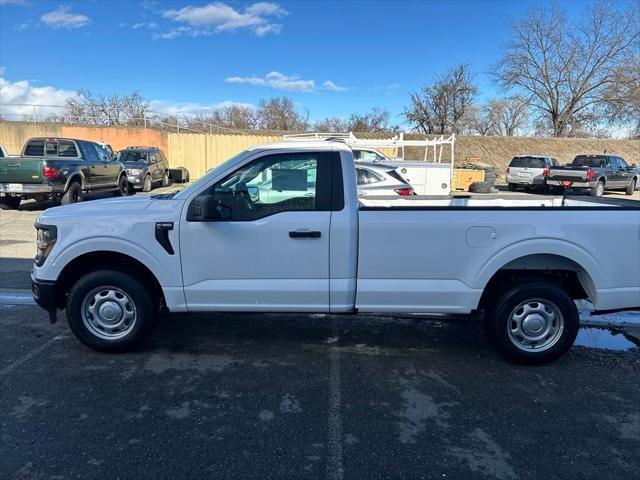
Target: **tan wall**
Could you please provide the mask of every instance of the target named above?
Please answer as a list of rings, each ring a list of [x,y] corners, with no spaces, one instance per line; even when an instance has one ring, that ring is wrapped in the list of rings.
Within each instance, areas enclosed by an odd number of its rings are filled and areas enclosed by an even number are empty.
[[[167,153],[171,166],[184,166],[189,170],[191,178],[195,179],[214,167],[243,150],[255,145],[274,142],[283,140],[280,136],[238,135],[168,133],[168,148]]]
[[[110,143],[115,150],[119,150],[129,146],[137,145],[144,146],[157,146],[167,153],[167,142],[165,133],[156,130],[131,127],[101,127],[70,125],[64,125],[49,123],[40,123],[36,124],[24,122],[0,122],[0,144],[3,144],[10,154],[19,154],[24,144],[28,138],[42,136],[73,138]]]
[[[277,135],[243,135],[166,133],[152,129],[119,127],[62,126],[58,124],[34,124],[26,122],[0,122],[0,141],[11,154],[18,154],[27,138],[35,136],[59,136],[109,142],[116,150],[132,145],[160,146],[167,155],[171,166],[185,166],[190,172],[191,179],[195,179],[232,156],[245,149],[258,144],[278,141],[282,138]],[[512,137],[459,136],[456,140],[455,163],[461,164],[466,160],[494,165],[498,168],[498,175],[502,174],[513,156],[519,154],[547,154],[555,157],[562,163],[568,163],[578,154],[608,153],[622,156],[629,163],[640,164],[640,140],[588,139],[567,139]],[[424,156],[424,148],[406,148],[406,158],[422,160]],[[450,148],[444,147],[442,162],[450,162]],[[385,154],[394,155],[393,149],[382,149]],[[425,138],[420,135],[406,135],[405,138]],[[429,151],[430,160],[434,151]]]
[[[110,143],[115,151],[123,149],[129,146],[153,146],[160,147],[166,154],[167,148],[166,133],[155,130],[142,128],[122,127],[95,127],[68,125],[61,128],[61,136],[69,138],[73,138]]]
[[[37,124],[17,122],[0,122],[0,144],[4,145],[8,153],[12,155],[17,155],[21,153],[23,145],[28,138],[42,136],[62,136],[61,131],[61,125],[57,124]]]

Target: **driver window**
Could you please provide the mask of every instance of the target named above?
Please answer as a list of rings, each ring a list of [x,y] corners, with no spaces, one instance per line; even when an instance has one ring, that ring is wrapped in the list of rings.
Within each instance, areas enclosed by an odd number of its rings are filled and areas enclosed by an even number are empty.
[[[231,209],[231,220],[249,221],[286,211],[308,211],[316,209],[316,184],[318,161],[317,154],[292,154],[274,155],[263,157],[239,169],[212,187],[213,198]]]

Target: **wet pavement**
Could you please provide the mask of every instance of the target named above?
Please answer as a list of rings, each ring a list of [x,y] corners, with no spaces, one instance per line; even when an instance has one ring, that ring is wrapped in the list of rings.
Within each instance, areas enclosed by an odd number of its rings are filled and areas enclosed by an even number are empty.
[[[521,367],[504,362],[487,343],[478,324],[468,321],[444,321],[412,317],[297,315],[165,315],[153,339],[138,353],[116,355],[102,354],[86,349],[73,338],[63,320],[49,326],[45,312],[31,306],[0,305],[0,478],[92,478],[341,479],[486,478],[511,479],[566,478],[637,478],[640,464],[640,347],[616,350],[576,346],[558,362],[540,367]]]

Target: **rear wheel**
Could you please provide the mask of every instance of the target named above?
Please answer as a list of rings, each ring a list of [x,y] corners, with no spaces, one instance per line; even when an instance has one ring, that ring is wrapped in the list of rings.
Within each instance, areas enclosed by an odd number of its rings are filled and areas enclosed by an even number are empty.
[[[118,352],[131,350],[142,343],[152,333],[157,322],[157,309],[149,292],[139,280],[123,272],[111,270],[100,270],[88,274],[80,278],[71,289],[66,303],[67,320],[72,331],[81,342],[91,348],[107,352]]]
[[[0,210],[14,210],[18,209],[21,202],[21,196],[6,196],[4,197],[0,197]]]
[[[590,191],[591,196],[600,197],[604,192],[604,188],[605,186],[603,181],[599,181],[592,187],[591,192]]]
[[[129,184],[127,179],[125,175],[121,175],[120,180],[119,178],[117,189],[113,192],[115,196],[127,196],[129,192]]]
[[[625,192],[627,196],[628,195],[633,195],[634,191],[636,187],[636,179],[632,179],[627,187]]]
[[[504,293],[489,310],[486,321],[489,338],[503,356],[513,362],[523,364],[544,364],[555,360],[568,351],[574,343],[579,327],[578,311],[574,302],[564,290],[550,282],[531,280],[522,283]]]
[[[61,199],[61,204],[64,205],[76,203],[83,201],[83,193],[81,185],[77,181],[70,184],[68,190],[64,194]]]
[[[152,188],[152,183],[151,178],[148,174],[147,176],[145,176],[143,183],[142,191],[145,192],[150,192]]]

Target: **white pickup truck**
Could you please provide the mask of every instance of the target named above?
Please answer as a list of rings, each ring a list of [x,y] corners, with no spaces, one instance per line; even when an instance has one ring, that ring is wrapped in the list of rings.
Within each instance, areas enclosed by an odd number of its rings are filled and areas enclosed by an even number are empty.
[[[48,209],[37,220],[37,254],[32,273],[34,299],[55,318],[55,310],[65,308],[70,329],[85,344],[101,351],[123,351],[139,345],[153,331],[160,306],[172,312],[309,312],[347,313],[380,312],[463,314],[483,311],[490,339],[507,358],[520,363],[543,363],[556,359],[572,346],[580,324],[574,299],[589,299],[597,312],[640,308],[640,204],[633,201],[584,198],[396,197],[358,199],[352,150],[340,141],[300,141],[252,147],[230,159],[178,193],[103,200]]]

